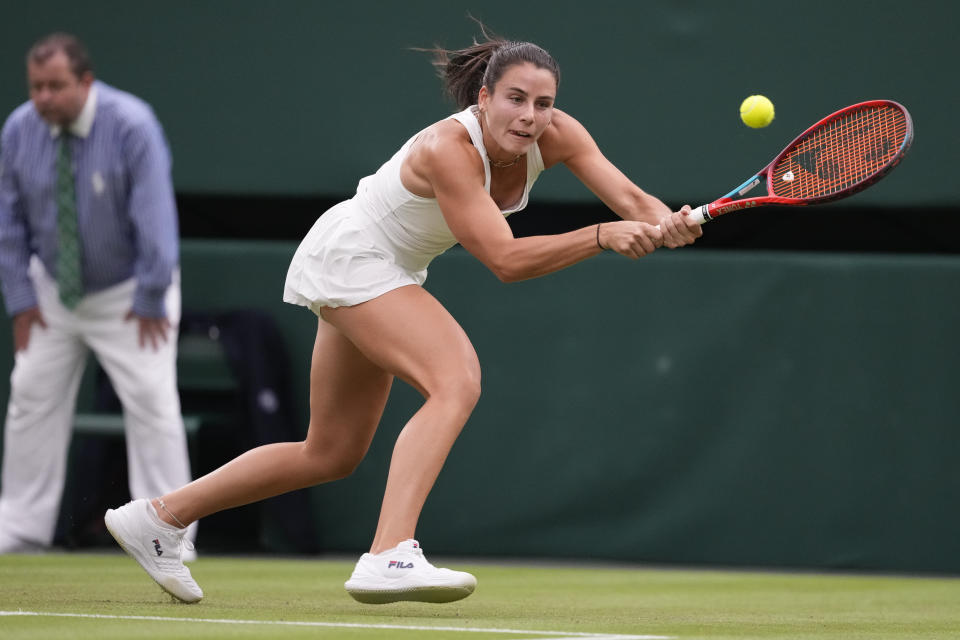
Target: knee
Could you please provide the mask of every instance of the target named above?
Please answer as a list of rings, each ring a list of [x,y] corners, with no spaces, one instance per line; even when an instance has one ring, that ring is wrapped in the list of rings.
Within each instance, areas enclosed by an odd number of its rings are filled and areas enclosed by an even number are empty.
[[[321,450],[313,450],[305,443],[304,450],[309,459],[308,464],[312,478],[310,484],[314,485],[342,479],[351,475],[359,465],[366,452],[332,446],[325,447]]]
[[[128,385],[120,395],[121,402],[126,410],[135,415],[140,416],[152,423],[161,424],[179,424],[180,408],[179,397],[175,386],[161,385],[137,384],[139,385]]]
[[[481,380],[479,368],[473,373],[462,380],[459,389],[460,400],[464,407],[472,412],[480,398],[482,390]]]
[[[327,466],[323,475],[323,482],[340,480],[352,475],[359,465],[362,457],[354,457],[344,457],[332,460]]]
[[[457,410],[470,414],[479,400],[481,393],[481,378],[479,365],[465,367],[455,375],[446,376],[430,394],[431,398],[445,403]]]
[[[75,396],[64,389],[55,389],[35,384],[11,384],[6,413],[6,430],[12,431],[43,429],[46,433],[46,427],[69,429],[71,418],[75,410]]]
[[[43,411],[54,402],[56,397],[61,394],[60,390],[52,390],[36,384],[25,384],[20,380],[12,379],[11,384],[8,411],[15,416],[26,415]]]
[[[35,370],[17,363],[10,378],[10,388],[9,411],[16,415],[46,413],[61,405],[66,401],[72,404],[73,398],[69,391],[68,383],[58,380],[51,381],[49,376],[43,370]]]

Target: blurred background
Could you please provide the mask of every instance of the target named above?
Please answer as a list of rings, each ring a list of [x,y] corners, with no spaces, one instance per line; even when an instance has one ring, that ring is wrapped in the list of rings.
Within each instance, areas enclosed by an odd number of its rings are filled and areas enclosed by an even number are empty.
[[[500,35],[537,42],[557,58],[563,73],[557,104],[584,123],[607,156],[639,185],[675,207],[711,201],[752,175],[811,123],[848,104],[875,98],[895,99],[911,110],[917,138],[904,163],[878,185],[839,204],[801,210],[763,209],[739,212],[710,225],[697,246],[632,263],[608,254],[540,280],[504,286],[458,247],[435,260],[427,286],[465,326],[484,365],[484,395],[427,504],[418,534],[430,551],[468,555],[591,558],[683,564],[749,565],[938,572],[960,572],[960,401],[955,328],[960,322],[960,200],[954,27],[960,11],[944,1],[762,2],[558,0],[545,6],[495,0],[326,3],[311,1],[8,2],[0,20],[0,110],[5,116],[26,99],[24,53],[37,38],[56,29],[76,33],[90,48],[98,78],[146,99],[155,109],[171,145],[181,224],[185,333],[197,339],[182,348],[183,410],[197,421],[191,444],[195,474],[274,434],[302,435],[307,420],[307,378],[315,317],[279,301],[285,270],[298,241],[327,206],[347,197],[413,133],[454,111],[420,46],[462,47],[481,35],[470,14]],[[251,507],[213,518],[200,529],[199,550],[363,551],[372,536],[393,439],[420,399],[398,382],[371,454],[352,478],[305,492],[303,501]],[[94,488],[68,487],[59,541],[70,548],[103,541],[94,514],[125,490],[120,454],[103,453],[103,433],[87,433],[74,439],[72,469]],[[510,218],[516,234],[554,233],[612,218],[610,213],[561,166],[540,176],[529,209]],[[278,344],[235,349],[221,340],[239,313],[257,315]],[[776,120],[766,129],[750,130],[737,117],[740,101],[758,92],[776,104]],[[82,391],[80,412],[107,411],[94,366]],[[12,367],[8,320],[3,321],[0,362]]]

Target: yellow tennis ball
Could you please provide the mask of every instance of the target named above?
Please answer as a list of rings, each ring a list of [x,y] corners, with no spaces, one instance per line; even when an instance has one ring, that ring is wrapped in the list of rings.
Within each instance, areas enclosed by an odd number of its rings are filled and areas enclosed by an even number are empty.
[[[765,127],[773,121],[775,115],[773,103],[766,97],[762,95],[751,95],[742,102],[740,108],[740,116],[743,122],[748,126],[752,128],[760,128]]]

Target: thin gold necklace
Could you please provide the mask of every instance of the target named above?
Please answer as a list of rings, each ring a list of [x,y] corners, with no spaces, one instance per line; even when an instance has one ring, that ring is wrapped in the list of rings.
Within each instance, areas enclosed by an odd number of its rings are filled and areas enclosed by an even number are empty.
[[[498,161],[493,159],[487,154],[488,159],[491,165],[496,168],[507,168],[511,167],[515,165],[521,160],[522,154],[518,154],[513,160],[509,161]]]

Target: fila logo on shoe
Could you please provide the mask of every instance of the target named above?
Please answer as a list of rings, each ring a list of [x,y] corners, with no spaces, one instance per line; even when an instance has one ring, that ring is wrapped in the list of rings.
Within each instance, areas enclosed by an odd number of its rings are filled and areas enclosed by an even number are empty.
[[[394,568],[399,569],[412,569],[415,565],[411,562],[405,563],[402,561],[391,560],[393,561],[389,561],[388,569]]]
[[[159,542],[159,539],[155,539],[151,542],[153,542],[156,553],[158,557],[163,555],[163,551]]]

